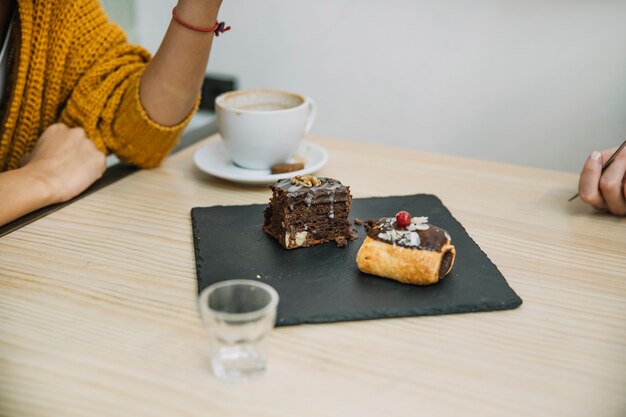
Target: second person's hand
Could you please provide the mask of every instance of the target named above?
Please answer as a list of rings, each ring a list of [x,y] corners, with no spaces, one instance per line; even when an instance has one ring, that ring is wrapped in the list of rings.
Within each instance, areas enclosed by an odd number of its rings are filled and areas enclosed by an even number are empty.
[[[602,174],[602,166],[610,157],[615,152],[616,148],[604,150],[600,152],[594,151],[587,160],[580,175],[579,184],[579,191],[581,200],[597,209],[610,211],[613,214],[620,216],[626,215],[626,186],[625,182],[626,174],[626,149],[623,149],[616,157],[607,169]]]

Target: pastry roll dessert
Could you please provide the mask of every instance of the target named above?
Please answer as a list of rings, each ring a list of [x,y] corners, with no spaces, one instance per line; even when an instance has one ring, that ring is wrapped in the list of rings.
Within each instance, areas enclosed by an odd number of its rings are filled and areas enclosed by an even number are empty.
[[[360,271],[410,284],[427,285],[436,283],[448,274],[452,268],[456,253],[449,234],[444,230],[428,223],[428,217],[412,217],[406,212],[400,212],[393,218],[382,218],[369,227],[365,240],[357,254],[357,264]]]

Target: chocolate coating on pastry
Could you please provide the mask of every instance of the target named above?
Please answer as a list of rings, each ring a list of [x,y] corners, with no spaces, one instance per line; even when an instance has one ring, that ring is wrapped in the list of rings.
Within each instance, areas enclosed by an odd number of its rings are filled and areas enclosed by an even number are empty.
[[[399,212],[395,218],[382,218],[375,222],[367,222],[367,236],[357,254],[357,265],[360,271],[369,274],[396,280],[403,283],[421,285],[430,285],[436,283],[450,272],[455,259],[456,251],[447,232],[441,228],[428,224],[428,217],[412,217],[406,212]]]
[[[449,250],[444,253],[442,258],[441,263],[438,274],[438,278],[440,279],[442,278],[450,271],[455,255],[451,250]]]
[[[433,251],[440,252],[445,245],[450,241],[450,236],[445,230],[427,223],[427,218],[423,217],[414,217],[410,225],[405,228],[399,228],[395,218],[382,218],[368,229],[367,234],[373,239],[387,243],[407,248]]]

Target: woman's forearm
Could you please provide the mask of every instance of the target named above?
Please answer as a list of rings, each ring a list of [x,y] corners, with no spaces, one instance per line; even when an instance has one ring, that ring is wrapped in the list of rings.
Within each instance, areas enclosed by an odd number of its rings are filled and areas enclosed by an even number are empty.
[[[197,32],[184,27],[172,20],[160,47],[146,69],[142,78],[140,88],[140,98],[143,106],[150,118],[161,125],[170,126],[178,124],[187,117],[196,102],[202,84],[214,34],[210,33]],[[216,21],[221,0],[179,0],[176,10],[180,19],[192,25],[202,27],[212,27]]]
[[[53,197],[48,188],[44,180],[28,168],[27,167],[0,173],[0,225],[6,224],[26,214],[53,203]]]

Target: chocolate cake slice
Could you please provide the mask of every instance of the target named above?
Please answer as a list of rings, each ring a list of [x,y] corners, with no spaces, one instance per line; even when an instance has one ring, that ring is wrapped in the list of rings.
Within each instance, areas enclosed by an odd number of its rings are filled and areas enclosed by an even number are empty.
[[[318,244],[334,241],[340,246],[346,246],[348,241],[357,238],[352,232],[349,217],[351,198],[349,187],[334,179],[305,175],[281,180],[270,187],[273,193],[268,208],[264,211],[265,218],[263,230],[278,241],[284,248],[289,249],[312,246]]]

